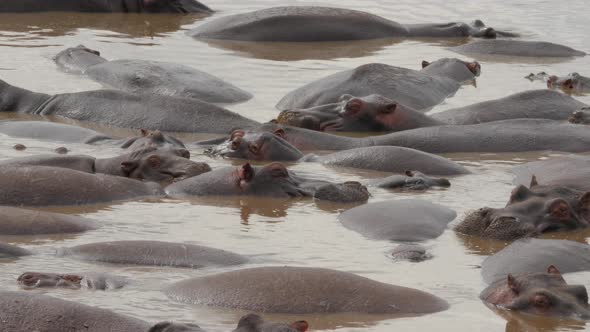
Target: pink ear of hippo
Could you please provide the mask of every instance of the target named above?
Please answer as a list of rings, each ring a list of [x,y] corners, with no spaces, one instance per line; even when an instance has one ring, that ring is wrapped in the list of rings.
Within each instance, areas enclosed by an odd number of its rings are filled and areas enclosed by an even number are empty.
[[[239,170],[239,176],[242,181],[244,181],[248,182],[252,180],[254,176],[254,170],[250,164],[251,163],[245,163]]]
[[[547,273],[550,274],[561,275],[561,273],[554,265],[550,265],[547,269]]]
[[[308,330],[309,326],[308,322],[304,320],[299,320],[301,321],[297,321],[290,324],[290,327],[300,332],[305,332]]]

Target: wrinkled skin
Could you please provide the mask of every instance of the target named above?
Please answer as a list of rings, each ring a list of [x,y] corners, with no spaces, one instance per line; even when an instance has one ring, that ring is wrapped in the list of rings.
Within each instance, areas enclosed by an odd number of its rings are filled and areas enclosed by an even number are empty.
[[[442,187],[446,188],[451,186],[450,180],[443,178],[438,178],[430,177],[420,172],[407,170],[404,175],[395,175],[384,178],[366,181],[366,185],[370,187],[377,187],[389,189],[419,190],[426,190],[432,187]]]
[[[201,39],[251,41],[313,42],[324,41],[331,41],[362,40],[384,38],[448,38],[465,37],[496,38],[496,36],[514,36],[514,34],[496,31],[492,28],[487,28],[479,19],[471,24],[457,22],[438,24],[408,24],[404,25],[381,17],[360,11],[337,8],[302,6],[292,6],[290,7],[277,7],[224,17],[208,22],[190,31],[189,34],[195,38]]]
[[[471,56],[480,55],[497,55],[523,57],[568,57],[585,56],[586,53],[561,45],[552,43],[535,41],[509,40],[480,40],[459,46],[451,48],[452,51],[462,54]]]
[[[11,258],[26,256],[31,255],[33,253],[28,250],[15,246],[0,242],[0,259]]]
[[[289,93],[280,100],[276,107],[281,110],[307,109],[316,106],[337,103],[342,95],[363,96],[378,94],[407,107],[420,111],[428,110],[456,93],[462,84],[473,81],[480,73],[480,65],[476,62],[468,62],[453,58],[444,58],[431,62],[423,61],[423,69],[419,71],[377,63],[366,64],[353,69],[342,71],[309,83]]]
[[[513,240],[523,237],[535,236],[548,232],[586,228],[590,222],[590,191],[586,193],[561,186],[544,186],[538,185],[534,177],[530,189],[522,185],[513,189],[508,204],[503,208],[495,209],[486,207],[469,213],[461,223],[454,229],[458,232],[465,234],[501,240]]]
[[[155,241],[114,241],[112,242],[103,242],[87,244],[69,248],[63,248],[58,251],[58,255],[72,258],[84,261],[97,262],[103,262],[115,264],[129,264],[151,266],[163,266],[192,268],[194,269],[213,266],[232,266],[246,263],[248,259],[241,255],[219,249],[196,245]]]
[[[64,288],[78,290],[76,289],[86,288],[96,290],[107,290],[118,289],[124,287],[128,281],[124,278],[103,274],[60,274],[52,273],[26,272],[17,277],[17,284],[23,289],[29,290],[39,288]]]
[[[426,248],[421,245],[415,244],[401,244],[393,249],[390,254],[394,260],[405,260],[413,262],[420,262],[432,258],[432,255],[428,252]]]
[[[550,88],[559,88],[567,93],[576,94],[583,94],[590,93],[590,78],[583,76],[575,72],[562,77],[559,77],[554,75],[547,77],[547,86]]]
[[[140,96],[116,90],[100,90],[61,94],[51,96],[46,94],[38,93],[12,86],[0,80],[0,112],[13,112],[24,113],[42,116],[59,116],[75,120],[91,122],[106,126],[125,128],[156,130],[175,132],[225,133],[237,127],[247,128],[259,124],[254,121],[215,105],[191,98],[184,98],[159,95],[148,95]]]
[[[439,312],[448,308],[448,304],[442,299],[418,290],[382,283],[349,273],[326,269],[299,267],[261,267],[239,270],[190,279],[173,284],[164,291],[172,299],[180,302],[239,309],[257,312],[298,314],[341,313],[392,314],[407,314],[418,315]],[[355,289],[355,296],[350,296],[350,289]],[[280,297],[281,301],[276,300]]]
[[[183,65],[165,62],[141,60],[136,59],[132,60],[127,59],[108,61],[100,56],[100,52],[80,46],[66,49],[55,56],[54,60],[61,69],[71,73],[84,74],[93,80],[108,87],[121,90],[135,95],[149,95],[156,94],[170,96],[191,98],[213,103],[232,103],[243,102],[252,98],[251,94],[240,89],[233,85],[205,72]]]
[[[22,0],[18,1],[2,1],[0,4],[0,13],[7,13],[43,12],[54,11],[77,12],[111,13],[112,12],[133,13],[212,13],[211,9],[195,0],[142,0],[138,1],[132,0],[59,0],[55,1],[35,0]]]
[[[5,206],[0,206],[0,235],[32,235],[55,234],[64,234],[81,233],[98,228],[97,223],[93,220],[77,216],[41,211],[31,210]]]
[[[550,265],[545,273],[532,273],[517,275],[508,274],[506,279],[497,281],[481,292],[480,297],[485,302],[501,308],[536,315],[546,316],[575,317],[585,319],[590,319],[590,309],[588,303],[588,295],[585,285],[568,285],[557,268]]]
[[[201,329],[198,325],[194,324],[187,324],[168,322],[161,322],[150,328],[148,332],[206,332],[205,330]]]
[[[278,323],[268,323],[263,320],[259,315],[253,314],[248,314],[242,317],[241,317],[237,325],[237,328],[232,331],[235,332],[306,332],[309,326],[307,322],[303,320],[297,321],[290,324]]]
[[[270,160],[271,161],[295,161],[300,159],[304,156],[299,150],[283,139],[278,135],[271,133],[264,132],[260,133],[256,133],[246,132],[242,130],[234,130],[227,141],[217,146],[210,148],[205,152],[209,155],[260,161]]]

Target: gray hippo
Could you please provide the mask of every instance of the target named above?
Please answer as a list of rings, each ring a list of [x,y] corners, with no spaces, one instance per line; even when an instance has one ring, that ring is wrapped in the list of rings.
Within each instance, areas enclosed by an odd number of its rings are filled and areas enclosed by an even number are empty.
[[[2,1],[0,4],[0,13],[50,12],[54,11],[65,12],[81,12],[104,13],[115,13],[113,12],[125,13],[212,13],[211,9],[195,0],[59,0],[55,1],[37,0],[21,0],[17,1]]]
[[[104,126],[181,132],[226,133],[235,128],[243,126],[248,127],[258,125],[255,121],[247,119],[237,114],[217,106],[191,98],[184,98],[159,95],[139,96],[116,90],[100,90],[61,94],[51,96],[46,94],[38,93],[12,86],[0,80],[0,112],[15,112],[46,116],[58,116],[75,120],[93,122]]]
[[[252,95],[212,75],[184,65],[163,62],[140,60],[119,60],[109,61],[100,56],[99,52],[80,45],[73,48],[68,48],[56,55],[54,60],[59,67],[67,72],[85,74],[90,78],[108,87],[139,95],[150,95],[157,94],[171,96],[192,98],[212,103],[234,103],[241,102],[251,99]]]
[[[432,255],[428,252],[426,248],[421,245],[417,244],[400,244],[390,252],[390,256],[395,260],[406,260],[412,262],[420,262],[432,258]]]
[[[464,55],[473,56],[483,55],[488,56],[498,56],[525,57],[575,57],[586,56],[585,52],[579,51],[566,46],[547,42],[514,40],[480,40],[451,48],[450,50]]]
[[[29,167],[0,167],[0,205],[21,206],[60,206],[94,204],[106,203],[151,197],[164,196],[163,190],[159,184],[151,182],[143,182],[123,177],[100,174],[90,174],[70,169],[44,166],[33,166]]]
[[[94,273],[60,274],[52,273],[26,272],[17,277],[17,282],[20,288],[28,290],[39,288],[56,288],[79,289],[83,288],[95,290],[110,290],[119,289],[125,286],[129,281],[125,278],[110,275],[102,273]]]
[[[534,177],[533,182],[530,189],[522,185],[513,189],[508,204],[503,208],[491,208],[485,207],[467,214],[464,219],[455,229],[458,232],[469,235],[502,240],[513,240],[523,237],[535,236],[548,232],[580,229],[588,227],[590,223],[590,192],[583,192],[559,185],[538,185]]]
[[[33,253],[31,251],[12,245],[0,242],[0,259],[10,258],[14,258],[19,257],[32,255]]]
[[[590,107],[583,107],[581,110],[573,112],[569,119],[567,120],[571,123],[576,124],[584,124],[589,125],[590,123]]]
[[[200,39],[212,39],[250,41],[283,42],[308,42],[361,40],[385,38],[452,38],[467,37],[496,38],[496,36],[514,36],[514,34],[500,32],[485,26],[479,19],[471,24],[457,22],[437,24],[400,24],[369,13],[349,9],[309,6],[287,6],[269,8],[251,12],[223,17],[206,23],[190,31],[188,35]]]
[[[0,206],[0,235],[33,235],[54,234],[81,233],[98,228],[96,221],[85,218],[56,213],[33,210],[24,209],[6,206]]]
[[[170,298],[179,302],[239,309],[267,313],[304,314],[339,313],[389,314],[407,314],[416,315],[427,314],[445,310],[449,307],[445,301],[435,296],[418,290],[382,283],[349,273],[326,269],[301,267],[260,267],[239,270],[180,281],[168,287],[165,291]]]
[[[278,323],[269,323],[264,321],[259,315],[255,314],[247,314],[240,319],[236,328],[231,332],[305,332],[308,330],[309,326],[308,322],[303,320],[297,321],[290,324]]]
[[[166,187],[166,192],[170,197],[185,198],[193,196],[262,196],[278,198],[311,197],[316,197],[316,193],[325,186],[330,186],[330,193],[339,188],[347,192],[341,194],[349,199],[356,197],[356,201],[366,201],[368,197],[366,187],[353,182],[354,185],[347,185],[335,188],[332,183],[318,180],[311,180],[305,179],[289,171],[283,164],[275,162],[261,167],[254,167],[247,163],[238,167],[222,167],[196,177],[178,182]],[[319,199],[325,198],[324,192],[320,191]]]
[[[436,238],[443,233],[449,223],[455,219],[456,212],[445,207],[422,200],[391,200],[388,201],[366,204],[348,210],[340,214],[338,218],[345,227],[361,234],[370,239],[397,241],[421,241]]]
[[[590,246],[572,241],[564,240],[542,239],[530,238],[516,241],[496,254],[485,259],[482,264],[482,274],[483,278],[486,283],[491,283],[504,278],[509,274],[517,275],[527,273],[533,273],[544,272],[548,265],[554,265],[563,273],[586,271],[590,270]]]
[[[528,273],[516,275],[508,274],[506,278],[495,282],[482,291],[480,297],[484,302],[503,309],[511,310],[535,315],[546,316],[572,317],[586,319],[590,319],[590,310],[588,302],[588,295],[585,285],[568,285],[558,269],[551,264],[544,272]]]
[[[88,173],[97,173],[125,177],[133,179],[165,183],[169,183],[186,179],[212,170],[207,163],[190,161],[190,153],[185,149],[164,149],[152,147],[147,147],[119,156],[108,158],[96,158],[84,155],[40,155],[16,158],[0,161],[0,166],[9,167],[48,166],[66,168]]]
[[[394,175],[380,179],[374,179],[363,182],[368,187],[376,187],[390,189],[419,190],[425,190],[434,187],[439,187],[448,188],[451,184],[449,180],[445,178],[436,178],[428,176],[421,172],[410,170],[406,170],[404,175]]]
[[[562,77],[552,75],[547,78],[547,84],[549,88],[559,88],[568,93],[579,94],[585,94],[590,93],[590,78],[583,76],[576,72],[574,72]]]
[[[30,138],[40,140],[49,140],[70,143],[81,143],[90,144],[111,139],[111,137],[87,128],[65,124],[45,121],[0,121],[0,133],[13,137],[22,138]]]
[[[168,322],[160,322],[149,329],[147,332],[207,332],[195,324],[187,324]]]
[[[386,172],[403,173],[407,170],[418,170],[427,174],[442,175],[460,175],[470,173],[464,167],[452,161],[442,157],[407,148],[392,146],[380,146],[351,149],[324,155],[311,154],[306,156],[290,143],[283,138],[286,134],[284,130],[279,129],[274,132],[252,132],[241,130],[236,130],[232,132],[227,140],[216,146],[206,149],[208,155],[260,161],[292,161],[317,162],[330,166],[366,169]]]
[[[303,109],[321,105],[336,103],[342,95],[365,96],[373,94],[379,94],[385,97],[417,110],[427,110],[442,102],[448,97],[454,95],[464,82],[471,81],[480,74],[480,65],[476,62],[467,62],[453,58],[443,58],[431,63],[423,61],[423,70],[419,71],[377,63],[366,64],[353,69],[339,72],[307,84],[289,93],[280,100],[276,107],[281,110]]]
[[[515,184],[525,185],[541,183],[548,186],[563,186],[580,191],[590,191],[590,157],[586,156],[568,155],[540,161],[532,162],[517,166],[511,170],[516,175],[515,180]],[[535,181],[531,181],[534,176]]]
[[[63,256],[85,261],[110,263],[115,264],[127,264],[194,268],[194,269],[212,266],[229,266],[243,264],[249,260],[243,256],[227,251],[203,246],[187,244],[155,241],[115,241],[113,242],[103,242],[87,244],[68,248],[62,248],[57,251],[58,256]]]

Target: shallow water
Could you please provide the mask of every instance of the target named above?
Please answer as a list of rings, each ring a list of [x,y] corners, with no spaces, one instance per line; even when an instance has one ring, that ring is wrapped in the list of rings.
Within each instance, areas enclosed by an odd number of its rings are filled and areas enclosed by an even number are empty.
[[[150,321],[169,320],[192,321],[211,331],[230,331],[244,312],[178,304],[169,300],[159,291],[164,285],[190,277],[215,273],[224,269],[193,270],[89,264],[53,256],[55,248],[100,241],[149,239],[193,243],[226,249],[253,257],[253,263],[247,266],[280,265],[326,267],[352,272],[381,281],[428,291],[447,300],[452,305],[449,310],[429,316],[398,318],[351,315],[310,316],[268,316],[289,321],[303,318],[310,321],[313,330],[338,329],[342,331],[421,331],[425,330],[452,331],[563,331],[588,329],[583,322],[536,318],[492,311],[478,300],[478,294],[485,286],[478,268],[485,256],[502,248],[506,244],[474,239],[455,234],[450,227],[442,236],[425,243],[435,257],[423,263],[394,262],[386,255],[396,244],[384,241],[369,240],[341,226],[337,220],[338,212],[349,207],[320,205],[308,200],[280,201],[254,199],[216,198],[190,201],[166,200],[58,210],[82,215],[99,220],[104,226],[97,230],[76,236],[0,239],[31,249],[39,254],[15,261],[0,260],[0,283],[5,290],[17,290],[15,279],[22,272],[31,270],[57,272],[104,271],[132,278],[131,287],[111,292],[51,291],[54,296],[111,309]],[[445,49],[458,42],[377,40],[368,42],[253,46],[242,43],[207,43],[196,41],[185,35],[185,31],[202,23],[202,18],[186,16],[38,14],[34,15],[0,15],[0,78],[14,85],[45,93],[60,93],[95,89],[101,86],[85,78],[60,72],[50,58],[64,48],[81,44],[100,51],[108,59],[134,58],[169,61],[190,65],[218,76],[254,94],[253,100],[227,108],[260,121],[268,120],[277,114],[274,104],[286,93],[310,81],[341,70],[372,62],[378,62],[418,69],[422,60],[433,60],[443,57],[463,57]],[[586,0],[572,0],[565,4],[555,1],[449,0],[404,1],[334,0],[325,1],[249,0],[245,1],[209,0],[206,4],[219,11],[219,16],[280,5],[328,5],[364,10],[404,23],[482,20],[490,26],[522,33],[527,39],[557,42],[590,53]],[[466,211],[484,206],[501,206],[507,201],[512,185],[511,167],[519,163],[557,155],[547,152],[519,154],[463,154],[449,156],[468,167],[475,174],[453,179],[451,188],[420,193],[402,193],[376,189],[372,191],[372,202],[391,199],[420,198],[447,206],[458,211],[457,223]],[[523,79],[528,73],[543,71],[562,75],[574,71],[590,76],[590,57],[556,60],[480,58],[482,73],[475,86],[465,86],[452,98],[435,108],[433,112],[500,97],[528,89],[543,88],[543,84]],[[61,143],[3,137],[0,141],[0,157],[4,158],[50,152]],[[315,163],[293,164],[294,170],[338,181],[359,179],[381,175],[373,172],[328,168]],[[68,144],[71,152],[111,157],[119,152],[117,147]],[[568,282],[589,285],[588,272],[566,275]],[[193,159],[205,160],[216,167],[232,162],[203,157],[200,150],[192,150]],[[122,137],[130,131],[93,127]],[[590,231],[582,234],[562,236],[582,241],[590,237]],[[11,148],[16,143],[25,144],[29,149],[19,153]],[[590,96],[580,96],[579,100],[590,104]]]

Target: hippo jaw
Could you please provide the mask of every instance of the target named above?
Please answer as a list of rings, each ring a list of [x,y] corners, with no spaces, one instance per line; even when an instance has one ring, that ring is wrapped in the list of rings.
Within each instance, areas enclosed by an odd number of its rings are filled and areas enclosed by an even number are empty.
[[[77,289],[81,288],[81,282],[83,278],[81,276],[73,275],[61,275],[50,273],[27,272],[19,276],[17,280],[20,287],[24,289],[30,289],[50,287],[61,288]]]

